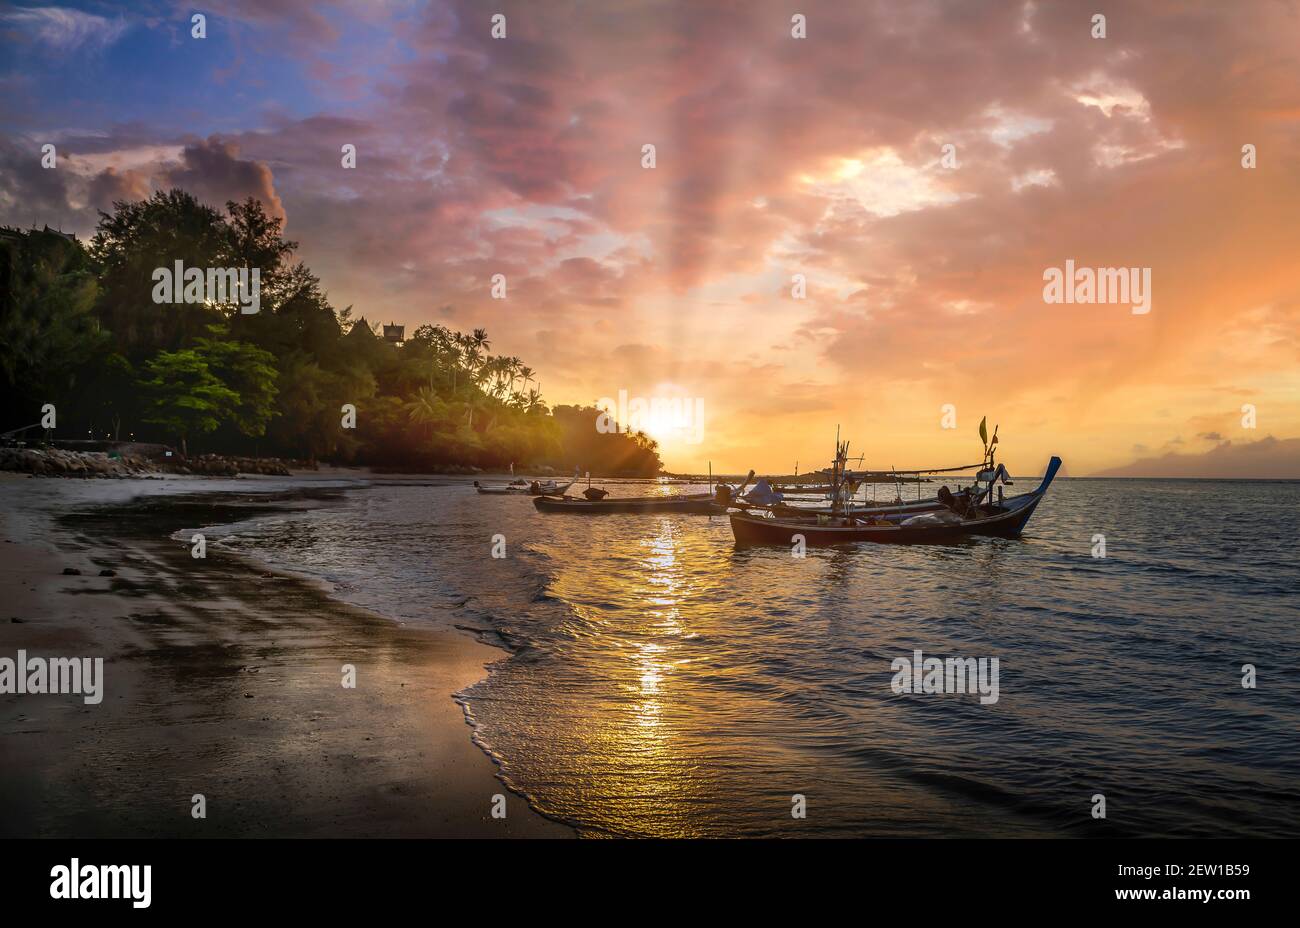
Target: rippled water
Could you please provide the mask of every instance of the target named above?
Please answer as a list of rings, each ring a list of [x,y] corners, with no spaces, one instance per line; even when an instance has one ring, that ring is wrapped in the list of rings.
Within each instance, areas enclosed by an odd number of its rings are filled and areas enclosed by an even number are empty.
[[[1300,828],[1300,556],[1300,483],[1058,479],[1021,540],[979,539],[947,547],[863,546],[810,550],[801,561],[784,548],[735,550],[727,520],[696,515],[540,515],[526,497],[479,497],[469,486],[381,486],[353,492],[341,506],[238,527],[227,543],[276,563],[325,576],[348,599],[403,621],[437,621],[449,605],[462,625],[497,632],[514,653],[464,695],[481,744],[501,762],[506,778],[542,812],[574,823],[589,835],[1294,835]],[[976,695],[894,695],[890,662],[916,649],[928,655],[1000,659],[999,701],[983,706]],[[1242,688],[1242,664],[1258,667],[1258,687]],[[792,795],[806,796],[807,819],[792,819]],[[505,535],[508,558],[490,557],[494,534]],[[1092,796],[1106,796],[1107,819],[1092,819]],[[1106,535],[1107,558],[1091,557],[1096,533]],[[648,492],[629,483],[619,493]]]

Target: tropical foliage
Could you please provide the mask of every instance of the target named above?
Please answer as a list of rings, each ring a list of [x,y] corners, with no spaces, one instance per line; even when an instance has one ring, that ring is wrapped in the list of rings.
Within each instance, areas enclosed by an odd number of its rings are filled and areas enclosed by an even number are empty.
[[[161,441],[182,449],[353,462],[410,469],[549,465],[567,473],[576,467],[598,474],[653,475],[661,469],[655,442],[641,434],[599,433],[595,407],[546,406],[536,371],[517,357],[492,354],[492,338],[481,328],[464,334],[434,323],[419,326],[401,345],[384,340],[366,320],[331,305],[319,278],[295,256],[297,245],[281,236],[281,223],[255,199],[228,203],[224,214],[178,189],[142,201],[115,203],[112,214],[103,214],[89,246],[58,233],[4,231],[0,238],[0,381],[15,401],[5,405],[0,432],[36,423],[46,402],[58,408],[57,437]],[[260,274],[260,312],[245,315],[236,302],[159,304],[152,300],[154,270],[178,261],[188,268],[258,267]],[[343,427],[346,404],[356,408],[355,428]]]

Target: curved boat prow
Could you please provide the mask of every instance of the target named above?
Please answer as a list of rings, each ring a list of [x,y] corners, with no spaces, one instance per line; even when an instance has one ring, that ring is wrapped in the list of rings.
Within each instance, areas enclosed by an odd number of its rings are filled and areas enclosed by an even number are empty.
[[[1062,464],[1061,459],[1057,456],[1052,456],[1041,483],[1036,492],[1039,494],[1044,494],[1052,482]]]

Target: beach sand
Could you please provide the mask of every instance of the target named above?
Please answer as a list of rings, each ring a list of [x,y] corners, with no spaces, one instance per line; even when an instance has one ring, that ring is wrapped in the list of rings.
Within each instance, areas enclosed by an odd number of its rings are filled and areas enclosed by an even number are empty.
[[[572,837],[573,829],[538,816],[496,777],[496,765],[470,741],[471,730],[452,694],[486,675],[485,665],[505,654],[461,632],[405,626],[330,598],[322,585],[276,573],[209,545],[207,559],[195,559],[173,531],[242,518],[248,506],[266,506],[275,494],[211,493],[240,483],[179,478],[183,482],[42,480],[0,474],[0,656],[104,657],[104,701],[89,706],[77,695],[0,695],[0,836]],[[343,664],[356,667],[356,689],[341,686]],[[144,493],[131,505],[102,508],[103,497],[123,499]],[[506,818],[491,817],[495,794],[506,796]],[[205,797],[206,819],[192,817],[194,795]],[[80,576],[62,576],[64,567],[78,568]],[[277,478],[258,478],[261,491]]]

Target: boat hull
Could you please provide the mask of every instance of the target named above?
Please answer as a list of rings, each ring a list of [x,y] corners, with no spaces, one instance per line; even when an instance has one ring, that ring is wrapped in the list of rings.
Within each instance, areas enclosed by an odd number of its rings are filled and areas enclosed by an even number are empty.
[[[1032,507],[957,524],[937,526],[867,525],[839,526],[756,517],[732,512],[730,518],[736,545],[742,547],[761,545],[794,545],[797,536],[802,536],[807,546],[823,546],[862,542],[917,544],[950,543],[975,535],[1003,537],[1018,537],[1033,511]]]

